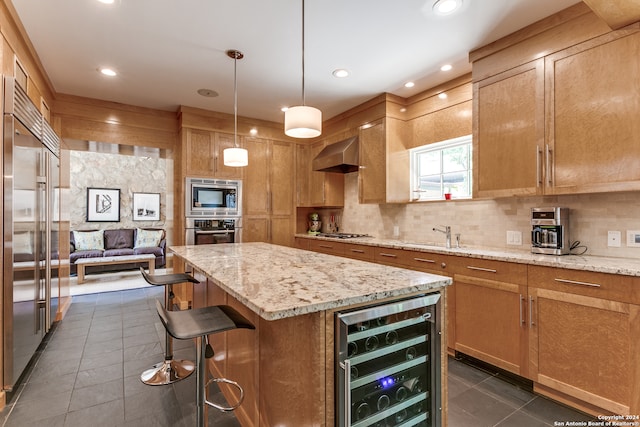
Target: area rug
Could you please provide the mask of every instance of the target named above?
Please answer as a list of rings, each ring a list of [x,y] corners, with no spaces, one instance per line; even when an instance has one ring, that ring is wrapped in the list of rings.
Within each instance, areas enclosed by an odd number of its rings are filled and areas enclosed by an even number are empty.
[[[130,270],[126,271],[86,274],[84,283],[77,285],[77,277],[74,276],[70,277],[70,292],[71,296],[117,291],[142,288],[152,286],[147,283],[141,275],[140,270]],[[154,274],[163,274],[167,271],[164,269],[156,269]]]

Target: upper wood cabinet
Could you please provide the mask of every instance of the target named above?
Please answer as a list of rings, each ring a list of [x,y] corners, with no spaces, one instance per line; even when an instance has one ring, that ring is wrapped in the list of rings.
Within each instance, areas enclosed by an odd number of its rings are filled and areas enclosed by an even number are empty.
[[[358,172],[358,181],[359,199],[360,203],[386,203],[386,139],[385,121],[381,119],[359,129],[359,154],[360,168]]]
[[[318,172],[312,170],[312,161],[327,144],[325,140],[314,143],[310,145],[300,144],[296,144],[296,165],[297,175],[296,190],[297,194],[296,201],[297,206],[302,207],[336,207],[344,205],[344,175],[338,173]]]
[[[239,179],[243,169],[235,167],[228,167],[223,164],[223,150],[234,146],[234,136],[230,134],[188,128],[184,128],[183,134],[185,150],[184,152],[185,160],[185,176],[192,176],[231,179]]]
[[[631,34],[624,31],[617,31],[557,53],[547,57],[545,61],[547,104],[547,132],[551,171],[547,179],[548,193],[559,194],[630,190],[640,190],[640,94],[640,65],[630,58],[640,58],[640,33],[636,30]]]
[[[474,126],[473,144],[474,162],[474,194],[478,197],[499,197],[517,195],[532,195],[541,193],[543,180],[544,112],[544,61],[540,59],[484,80],[474,83]]]
[[[516,195],[548,195],[640,190],[640,107],[640,66],[628,58],[640,57],[640,30],[636,26],[600,35],[474,83],[474,196],[479,197],[502,197]],[[539,47],[544,51],[544,37]],[[506,49],[519,49],[517,44]]]

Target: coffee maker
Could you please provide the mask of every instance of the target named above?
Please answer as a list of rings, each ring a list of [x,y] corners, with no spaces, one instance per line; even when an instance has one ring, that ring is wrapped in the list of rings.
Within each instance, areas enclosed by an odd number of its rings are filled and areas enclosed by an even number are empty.
[[[569,224],[569,209],[561,207],[549,207],[545,208],[531,208],[531,223],[532,227],[531,240],[531,252],[539,254],[564,255],[570,253]]]

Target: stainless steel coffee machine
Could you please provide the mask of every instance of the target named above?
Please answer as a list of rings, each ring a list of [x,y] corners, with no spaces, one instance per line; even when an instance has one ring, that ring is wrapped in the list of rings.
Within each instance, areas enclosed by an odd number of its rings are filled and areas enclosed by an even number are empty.
[[[531,213],[532,235],[531,233],[532,253],[556,255],[570,254],[569,224],[569,209],[560,207],[549,207],[545,208],[532,208]]]

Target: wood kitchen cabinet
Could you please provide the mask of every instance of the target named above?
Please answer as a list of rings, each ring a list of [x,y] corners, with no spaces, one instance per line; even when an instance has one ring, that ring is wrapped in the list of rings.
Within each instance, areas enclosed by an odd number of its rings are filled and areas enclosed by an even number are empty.
[[[634,291],[633,277],[535,266],[529,266],[528,272],[530,312],[529,319],[530,376],[535,382],[535,390],[592,413],[600,413],[601,408],[616,414],[640,414],[640,317],[639,294]]]
[[[297,176],[296,183],[297,201],[296,203],[298,207],[336,207],[344,205],[344,175],[339,173],[318,172],[312,170],[312,161],[327,144],[327,141],[323,140],[310,145],[296,144],[296,166]]]
[[[628,59],[640,56],[640,27],[631,26],[621,30],[578,36],[581,27],[568,27],[564,33],[575,35],[567,40],[566,48],[559,46],[541,32],[535,33],[530,40],[516,39],[520,42],[479,60],[478,73],[483,78],[474,82],[474,115],[473,119],[474,149],[474,195],[478,197],[503,197],[517,195],[540,195],[569,194],[640,190],[640,114],[640,84],[638,63]],[[491,62],[497,68],[505,58],[513,59],[522,47],[539,46],[538,51],[552,52],[523,64],[508,67],[507,71],[488,76],[482,73],[491,68]]]
[[[640,33],[637,27],[632,30],[613,32],[559,52],[545,58],[548,148],[552,170],[547,175],[548,193],[558,194],[632,190],[640,190],[640,85],[638,61],[629,59],[640,57]]]
[[[527,265],[496,261],[472,259],[466,259],[466,265],[454,274],[455,300],[455,331],[456,339],[454,349],[518,375],[527,376],[529,363],[525,303],[527,292]]]
[[[473,118],[474,194],[479,197],[500,197],[518,195],[533,195],[543,193],[544,101],[544,60],[540,59],[478,82],[474,83]]]
[[[245,138],[244,143],[249,155],[249,165],[243,172],[244,183],[243,188],[243,242],[261,241],[289,246],[293,245],[294,224],[293,217],[294,157],[294,147],[290,142],[276,141],[257,138]]]
[[[381,119],[362,127],[359,131],[359,152],[360,168],[358,172],[358,180],[359,202],[363,204],[370,203],[386,203],[386,133],[385,120]]]
[[[243,168],[231,167],[225,166],[223,162],[223,149],[234,147],[234,135],[224,133],[188,128],[183,128],[182,135],[185,151],[184,157],[185,161],[185,172],[186,176],[206,177],[226,179],[240,179]]]

